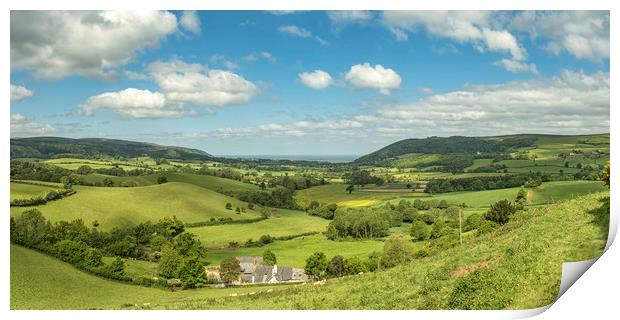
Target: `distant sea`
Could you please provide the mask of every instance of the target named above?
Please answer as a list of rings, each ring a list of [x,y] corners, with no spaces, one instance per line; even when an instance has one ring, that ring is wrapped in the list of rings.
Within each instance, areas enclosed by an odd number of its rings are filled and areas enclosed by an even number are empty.
[[[337,163],[350,162],[360,157],[360,155],[220,155],[221,157],[232,158],[255,159],[287,160],[294,160],[319,161]]]

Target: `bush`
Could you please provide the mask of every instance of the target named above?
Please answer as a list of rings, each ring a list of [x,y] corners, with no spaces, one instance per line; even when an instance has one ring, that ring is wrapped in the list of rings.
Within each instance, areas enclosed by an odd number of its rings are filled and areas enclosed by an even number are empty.
[[[419,241],[427,240],[429,238],[430,234],[430,228],[424,222],[420,221],[417,221],[412,224],[410,234],[413,239]]]
[[[327,267],[328,263],[326,256],[323,252],[316,252],[309,256],[306,260],[306,264],[304,269],[306,274],[310,276],[320,277]]]
[[[412,260],[414,252],[413,247],[410,241],[408,241],[401,237],[391,236],[385,240],[382,257],[380,262],[381,266],[385,268],[390,268],[402,264],[406,263]]]
[[[510,201],[506,200],[501,200],[491,205],[491,208],[485,214],[485,219],[495,222],[501,225],[507,223],[512,215],[516,213],[517,209]]]
[[[168,182],[168,180],[166,176],[161,176],[157,178],[157,183],[159,184],[163,184]]]
[[[488,233],[494,230],[500,225],[492,221],[487,220],[483,220],[480,224],[477,229],[477,235],[480,235]]]
[[[64,261],[75,265],[83,261],[88,247],[87,245],[83,243],[65,239],[55,244],[55,252],[57,257]]]
[[[465,232],[470,231],[476,229],[485,221],[484,217],[480,214],[474,213],[467,217],[463,225],[463,231]]]
[[[341,255],[337,255],[332,258],[327,266],[326,271],[327,275],[328,275],[332,277],[340,277],[344,275],[345,273],[345,264],[344,259]]]
[[[232,206],[233,207],[231,203],[229,201],[227,204],[226,202],[225,208],[228,210],[232,210]]]
[[[345,274],[350,275],[354,275],[359,273],[368,271],[368,267],[367,265],[363,263],[361,259],[357,257],[346,258],[344,265],[345,263]]]
[[[470,310],[495,310],[504,309],[509,306],[512,301],[512,297],[508,291],[509,287],[502,281],[501,274],[497,274],[497,270],[485,269],[479,269],[457,280],[456,284],[448,299],[448,305],[451,309]]]

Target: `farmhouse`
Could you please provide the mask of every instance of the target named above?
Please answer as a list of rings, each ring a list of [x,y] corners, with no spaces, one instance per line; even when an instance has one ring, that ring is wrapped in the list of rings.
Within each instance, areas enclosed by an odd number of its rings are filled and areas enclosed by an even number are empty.
[[[303,269],[297,268],[293,268],[285,266],[271,265],[262,264],[262,256],[241,256],[235,258],[240,262],[241,272],[239,279],[239,283],[269,283],[292,282],[304,282],[309,280]]]

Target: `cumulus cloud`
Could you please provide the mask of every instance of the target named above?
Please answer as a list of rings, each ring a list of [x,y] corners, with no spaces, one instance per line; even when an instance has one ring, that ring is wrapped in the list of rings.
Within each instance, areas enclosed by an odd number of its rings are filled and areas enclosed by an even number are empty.
[[[39,78],[57,79],[72,75],[79,75],[103,78],[113,76],[115,69],[130,62],[138,52],[148,48],[157,46],[166,36],[177,31],[177,20],[175,14],[159,11],[12,11],[10,36],[11,68],[30,70]]]
[[[167,99],[179,102],[189,102],[197,105],[214,106],[220,107],[245,103],[249,102],[253,97],[259,93],[259,89],[255,84],[236,74],[228,71],[214,69],[210,70],[199,64],[189,64],[177,59],[174,59],[167,62],[159,61],[152,64],[148,67],[155,81],[165,95]]]
[[[329,42],[323,39],[318,36],[314,35],[310,31],[300,27],[293,25],[287,25],[283,26],[280,26],[278,29],[280,32],[294,36],[302,38],[312,38],[314,39],[322,45],[327,45],[330,43]]]
[[[156,61],[147,67],[149,78],[153,79],[159,87],[159,91],[155,92],[133,88],[129,88],[121,91],[103,93],[90,98],[78,108],[81,114],[90,115],[101,109],[108,109],[120,115],[136,118],[153,118],[180,117],[196,113],[184,106],[186,103],[208,107],[221,107],[246,103],[259,93],[258,87],[241,76],[228,71],[216,69],[209,69],[204,65],[196,63],[187,63],[178,59],[172,59],[168,61]]]
[[[373,18],[373,14],[369,11],[361,10],[339,10],[337,11],[328,11],[327,15],[331,22],[337,24],[362,23],[370,20]]]
[[[505,29],[500,28],[496,13],[489,11],[384,11],[382,21],[394,34],[398,40],[407,40],[409,33],[424,30],[432,36],[450,39],[462,44],[469,43],[482,52],[491,51],[489,52],[509,53],[512,64],[500,63],[496,64],[503,67],[514,66],[519,62],[522,66],[527,65],[523,62],[527,57],[527,52],[518,42],[515,36]],[[531,68],[520,68],[523,69],[534,70],[535,66]],[[507,70],[514,72],[515,68]]]
[[[305,72],[298,74],[298,79],[300,83],[309,88],[318,90],[326,88],[333,84],[333,80],[331,76],[327,72],[320,70],[316,70],[313,72]]]
[[[220,64],[224,66],[225,68],[231,70],[236,69],[240,66],[234,62],[228,59],[223,55],[215,54],[217,55],[212,55],[209,59],[211,63],[216,64]]]
[[[510,22],[510,29],[527,32],[534,38],[541,38],[547,40],[546,49],[556,55],[562,52],[566,52],[580,59],[586,59],[599,62],[603,59],[608,59],[610,54],[610,19],[609,11],[527,11],[519,14]]]
[[[373,67],[368,63],[358,64],[351,67],[349,71],[345,75],[345,80],[351,87],[359,89],[376,89],[385,95],[389,95],[390,91],[391,90],[400,88],[401,78],[393,69],[383,67],[382,65],[378,64]]]
[[[19,101],[32,96],[34,95],[34,92],[22,86],[15,85],[11,84],[10,87],[10,101]]]
[[[124,90],[115,92],[107,92],[88,98],[86,102],[80,106],[82,114],[89,116],[101,109],[109,109],[116,113],[126,116],[136,118],[148,118],[179,117],[188,114],[188,111],[178,104],[174,105],[170,103],[162,93],[132,88],[129,88]]]
[[[182,27],[186,30],[196,34],[200,34],[201,30],[201,25],[200,20],[196,12],[194,11],[184,11],[181,16],[180,23]]]
[[[208,133],[214,136],[225,137],[252,136],[260,135],[273,136],[292,135],[296,136],[345,137],[365,138],[383,144],[399,139],[416,137],[458,135],[476,136],[524,133],[579,134],[608,132],[610,123],[609,118],[610,99],[609,84],[609,73],[599,72],[589,74],[571,71],[564,71],[556,77],[514,81],[500,84],[468,85],[458,91],[430,94],[414,102],[394,105],[384,105],[367,114],[344,116],[334,120],[303,121],[287,123],[271,123],[254,127],[232,128],[224,128]]]

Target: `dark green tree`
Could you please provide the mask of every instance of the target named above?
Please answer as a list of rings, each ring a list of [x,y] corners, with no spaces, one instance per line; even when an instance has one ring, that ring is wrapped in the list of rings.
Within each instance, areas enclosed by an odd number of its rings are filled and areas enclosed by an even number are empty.
[[[267,250],[263,252],[263,263],[271,266],[276,265],[277,261],[276,255],[270,250],[268,248]]]
[[[426,225],[427,224],[422,221],[417,221],[412,224],[412,226],[410,232],[411,237],[415,240],[420,241],[426,240],[429,238],[430,232],[430,227]]]
[[[326,257],[323,252],[315,252],[306,259],[306,264],[304,269],[306,274],[312,276],[320,277],[326,269],[328,262]]]
[[[239,278],[241,272],[241,268],[238,260],[234,257],[228,257],[221,261],[220,266],[220,278],[226,283],[231,283]]]
[[[511,216],[516,213],[517,209],[510,201],[504,199],[492,204],[490,209],[485,213],[485,219],[502,225],[508,222]]]
[[[179,272],[180,281],[183,288],[194,288],[199,287],[207,283],[206,273],[205,272],[203,263],[201,262],[198,257],[194,255],[184,259]]]
[[[339,255],[335,255],[330,261],[327,266],[326,271],[327,274],[332,277],[340,277],[344,275],[345,273],[345,262],[343,257]]]
[[[345,190],[350,194],[354,191],[354,187],[355,188],[353,184],[349,184],[346,188]]]
[[[158,274],[164,277],[169,278],[176,278],[179,276],[179,272],[181,265],[182,261],[181,257],[175,249],[168,245],[165,245],[162,249],[160,258],[158,266]]]

